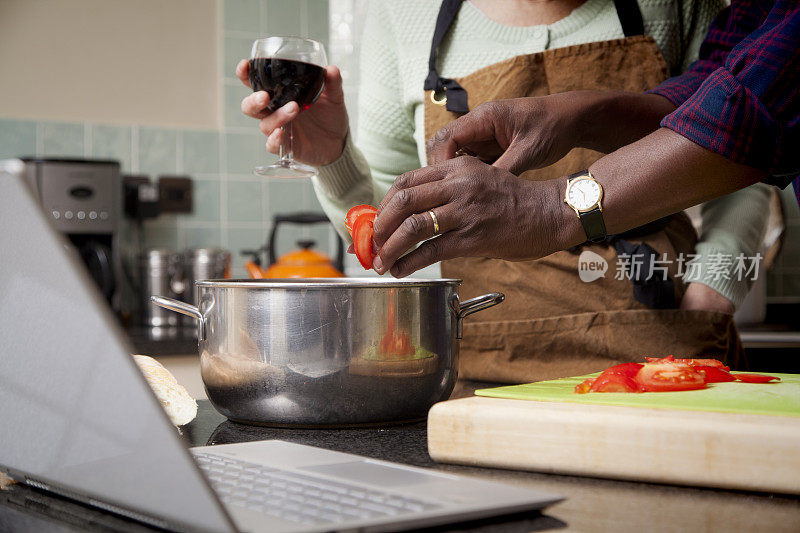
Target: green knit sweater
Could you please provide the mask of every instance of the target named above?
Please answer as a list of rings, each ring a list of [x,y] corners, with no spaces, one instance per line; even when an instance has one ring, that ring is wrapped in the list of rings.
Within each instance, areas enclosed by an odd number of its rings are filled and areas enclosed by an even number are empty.
[[[370,0],[361,47],[361,81],[359,97],[358,148],[348,136],[343,154],[336,162],[320,168],[314,184],[321,205],[342,235],[346,235],[343,225],[344,215],[351,206],[366,203],[377,205],[398,175],[426,164],[424,131],[423,88],[432,36],[440,2],[431,0]],[[624,37],[613,0],[588,0],[568,16],[552,24],[527,27],[504,26],[492,20],[468,1],[464,3],[438,54],[439,73],[444,77],[460,77],[510,57],[578,44]],[[696,250],[698,267],[689,272],[686,281],[706,283],[739,306],[750,288],[747,280],[737,281],[732,265],[727,276],[721,275],[718,268],[707,268],[713,262],[719,262],[719,254],[753,256],[758,249],[765,227],[770,188],[760,184],[703,205],[703,232]],[[654,38],[672,72],[683,71],[696,57],[708,25],[723,5],[722,0],[639,0],[646,32]],[[678,22],[678,11],[683,13],[683,25]]]

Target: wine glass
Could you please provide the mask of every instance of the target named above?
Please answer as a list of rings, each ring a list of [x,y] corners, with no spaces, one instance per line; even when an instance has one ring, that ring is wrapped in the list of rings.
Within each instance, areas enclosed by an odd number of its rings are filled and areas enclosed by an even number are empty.
[[[256,40],[253,44],[249,67],[249,77],[251,86],[254,91],[266,91],[270,98],[267,110],[274,111],[291,101],[296,101],[301,112],[311,106],[323,91],[325,83],[327,59],[323,45],[315,40],[298,37],[275,36]],[[256,175],[271,177],[311,177],[317,174],[314,168],[293,160],[292,135],[292,122],[283,126],[283,141],[280,148],[280,158],[275,164],[257,167],[253,170]]]

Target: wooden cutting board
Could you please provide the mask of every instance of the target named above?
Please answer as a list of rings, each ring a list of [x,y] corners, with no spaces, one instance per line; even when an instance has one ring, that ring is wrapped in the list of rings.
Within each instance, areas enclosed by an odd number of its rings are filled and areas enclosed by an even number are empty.
[[[800,375],[774,374],[782,378],[781,383],[764,385],[737,383],[712,384],[707,390],[676,393],[609,394],[573,394],[572,389],[587,376],[479,391],[480,396],[438,403],[431,409],[428,419],[428,447],[433,460],[462,464],[701,486],[800,494]]]

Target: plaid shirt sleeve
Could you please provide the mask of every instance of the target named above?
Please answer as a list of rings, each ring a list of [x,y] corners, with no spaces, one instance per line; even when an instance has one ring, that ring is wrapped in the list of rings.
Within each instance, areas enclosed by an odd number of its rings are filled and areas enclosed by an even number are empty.
[[[760,1],[754,0],[733,0],[731,7],[724,10],[714,22],[701,48],[700,57],[686,73],[668,80],[650,92],[664,96],[679,107],[662,121],[661,126],[671,129],[696,143],[733,161],[766,171],[772,176],[769,182],[782,186],[789,185],[800,173],[800,3],[795,0]]]

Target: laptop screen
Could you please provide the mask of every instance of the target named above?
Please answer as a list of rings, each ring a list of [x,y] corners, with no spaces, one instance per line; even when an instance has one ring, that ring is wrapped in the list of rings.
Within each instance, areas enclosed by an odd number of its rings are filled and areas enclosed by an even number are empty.
[[[18,159],[0,163],[0,380],[0,468],[88,502],[121,507],[131,516],[157,524],[188,527],[205,531],[229,531],[233,529],[229,519],[129,355],[131,349],[103,300],[66,241],[50,226],[22,177],[23,165]]]

